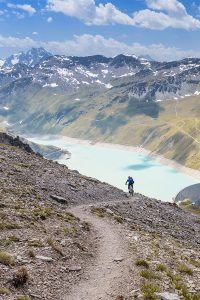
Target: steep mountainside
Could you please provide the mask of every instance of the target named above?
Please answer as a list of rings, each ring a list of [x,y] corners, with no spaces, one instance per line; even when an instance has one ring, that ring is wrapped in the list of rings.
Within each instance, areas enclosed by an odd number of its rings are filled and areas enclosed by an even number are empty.
[[[45,133],[59,133],[75,137],[92,139],[145,147],[187,166],[200,169],[199,158],[199,130],[200,72],[200,58],[188,58],[180,61],[166,62],[157,62],[134,56],[119,55],[113,58],[109,58],[99,55],[84,57],[69,57],[57,55],[51,55],[43,49],[32,49],[25,55],[27,60],[22,59],[13,65],[8,63],[11,59],[0,68],[0,121],[5,120],[16,130],[20,132]],[[29,62],[34,57],[33,65]],[[180,152],[180,144],[183,149]]]
[[[83,298],[89,300],[107,299],[111,300],[154,299],[163,299],[162,295],[156,297],[155,292],[168,293],[176,299],[193,300],[199,300],[200,259],[199,255],[200,235],[200,227],[199,218],[183,211],[175,204],[165,203],[136,194],[131,199],[123,192],[109,185],[81,175],[76,171],[71,171],[67,167],[45,159],[33,153],[27,145],[17,142],[13,147],[14,139],[3,136],[0,145],[0,266],[1,273],[0,280],[0,300],[33,300],[37,299],[48,300],[75,300]]]

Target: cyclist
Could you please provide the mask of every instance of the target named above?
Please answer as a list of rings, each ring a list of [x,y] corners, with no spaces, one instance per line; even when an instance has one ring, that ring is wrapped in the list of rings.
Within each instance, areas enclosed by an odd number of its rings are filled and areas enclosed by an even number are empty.
[[[129,192],[131,187],[133,191],[133,186],[134,182],[133,178],[130,176],[128,176],[128,178],[125,184],[127,185],[128,183],[128,188]]]

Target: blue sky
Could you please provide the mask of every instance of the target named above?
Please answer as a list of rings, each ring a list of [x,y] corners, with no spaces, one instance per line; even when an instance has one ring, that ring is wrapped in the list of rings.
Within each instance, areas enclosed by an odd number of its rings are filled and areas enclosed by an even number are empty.
[[[102,54],[108,56],[113,56],[120,53],[142,55],[148,54],[155,59],[160,60],[170,60],[177,59],[188,56],[196,56],[200,57],[200,0],[191,1],[187,0],[98,0],[6,0],[0,0],[0,57],[3,58],[13,53],[33,47],[43,47],[55,54],[78,55],[85,56],[83,55]]]

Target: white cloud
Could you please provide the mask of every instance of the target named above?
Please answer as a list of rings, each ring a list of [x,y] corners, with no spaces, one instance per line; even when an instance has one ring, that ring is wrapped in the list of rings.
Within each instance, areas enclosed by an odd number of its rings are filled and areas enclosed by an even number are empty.
[[[155,10],[161,10],[169,12],[170,11],[176,13],[181,13],[181,12],[185,14],[186,12],[186,10],[183,4],[176,0],[147,0],[146,2],[148,7]]]
[[[48,23],[50,23],[54,20],[53,19],[52,17],[48,17],[47,20]]]
[[[13,51],[17,51],[26,50],[32,47],[44,47],[49,51],[56,54],[75,55],[80,56],[100,54],[107,56],[115,56],[122,53],[127,54],[145,55],[149,55],[156,60],[162,61],[166,60],[168,61],[173,60],[180,59],[184,57],[199,57],[200,53],[192,50],[183,50],[178,48],[172,47],[168,47],[162,44],[143,45],[139,43],[127,44],[116,40],[111,38],[107,39],[100,35],[93,35],[85,34],[81,36],[74,36],[73,39],[60,42],[61,41],[48,41],[50,42],[36,41],[27,37],[22,39],[14,37],[4,37],[0,35],[0,47],[3,47],[7,49],[13,49]]]
[[[88,25],[94,25],[117,24],[129,25],[153,29],[161,30],[165,29],[169,27],[176,28],[191,29],[195,29],[200,28],[200,21],[187,13],[186,9],[180,1],[176,0],[146,0],[146,2],[148,9],[141,10],[135,12],[130,16],[124,13],[115,7],[112,3],[102,4],[96,5],[94,0],[47,0],[47,9],[51,11],[64,14],[68,16],[75,17],[83,22]]]
[[[32,31],[32,35],[38,35],[38,32],[34,31],[33,33]]]
[[[8,3],[7,6],[9,8],[19,9],[24,11],[26,12],[31,16],[35,14],[36,13],[36,9],[31,6],[32,5],[26,4],[16,4]]]

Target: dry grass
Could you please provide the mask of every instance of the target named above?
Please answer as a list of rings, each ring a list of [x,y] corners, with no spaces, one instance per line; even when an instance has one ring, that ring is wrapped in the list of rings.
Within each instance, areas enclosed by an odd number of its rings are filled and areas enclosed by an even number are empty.
[[[159,278],[155,273],[151,271],[146,269],[147,270],[143,270],[140,272],[140,276],[144,278],[149,280],[154,279],[159,279]]]
[[[58,245],[51,239],[49,239],[51,238],[47,239],[47,244],[52,247],[53,250],[63,256],[64,256],[64,254],[62,248]]]
[[[3,288],[0,287],[0,295],[9,295],[10,293],[9,289],[5,288],[1,287]]]
[[[106,209],[104,208],[95,208],[95,207],[91,209],[91,212],[97,215],[97,216],[102,218],[106,216]]]
[[[34,249],[29,249],[28,254],[30,258],[35,258],[35,256],[36,256],[34,251],[32,250]]]
[[[33,247],[43,247],[44,246],[42,242],[39,240],[32,240],[28,241],[28,246]]]
[[[193,270],[189,267],[186,265],[182,263],[181,262],[177,268],[177,272],[178,271],[182,273],[185,273],[191,276],[193,275]]]
[[[163,272],[167,270],[167,269],[166,265],[161,263],[162,264],[157,265],[156,270],[156,271],[160,271]]]
[[[146,261],[142,259],[138,259],[136,262],[136,266],[144,267],[148,269],[149,267],[149,263]]]
[[[6,252],[2,251],[0,253],[0,263],[5,264],[3,265],[11,266],[15,265],[15,258],[13,256]]]
[[[30,300],[30,297],[25,295],[21,295],[23,296],[18,296],[17,300]]]
[[[141,288],[142,294],[143,292],[144,299],[149,300],[156,300],[157,298],[156,294],[155,293],[160,291],[160,288],[152,283],[146,283],[142,285]]]

